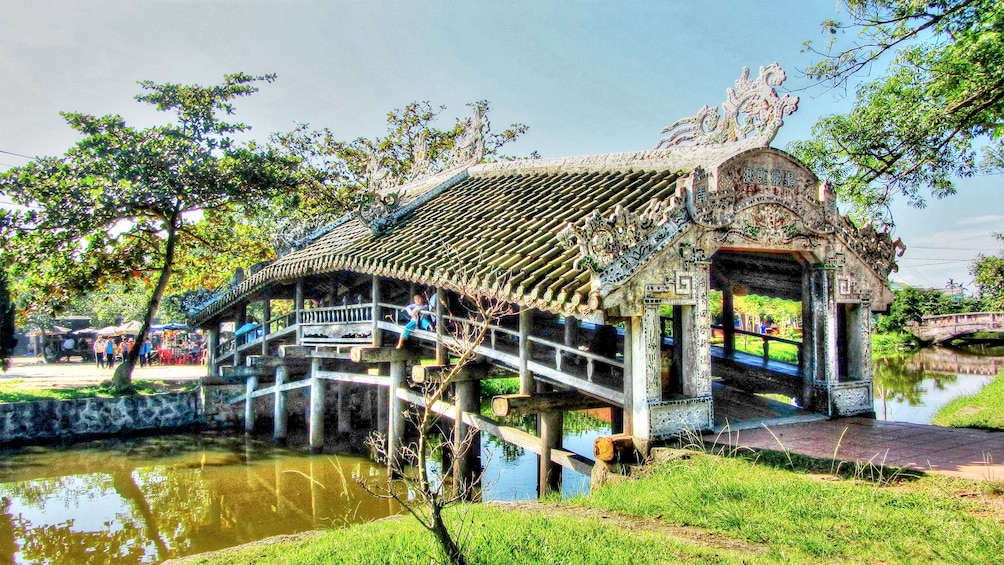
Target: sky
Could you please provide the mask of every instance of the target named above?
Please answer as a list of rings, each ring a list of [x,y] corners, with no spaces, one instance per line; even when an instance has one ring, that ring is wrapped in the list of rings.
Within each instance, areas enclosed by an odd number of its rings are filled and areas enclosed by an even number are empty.
[[[488,98],[493,126],[499,129],[515,121],[531,126],[526,136],[506,149],[507,154],[555,157],[653,149],[662,128],[709,105],[719,105],[745,65],[755,77],[758,67],[776,61],[787,71],[788,80],[779,90],[800,96],[799,111],[787,118],[773,145],[782,149],[793,140],[809,138],[811,126],[820,116],[848,111],[852,102],[846,92],[817,88],[799,72],[814,60],[801,48],[806,40],[823,41],[821,21],[845,17],[837,0],[595,1],[497,0],[493,2],[344,0],[0,0],[0,171],[27,163],[25,156],[61,154],[79,138],[58,115],[63,111],[121,115],[134,126],[154,125],[168,118],[134,101],[139,81],[215,84],[228,72],[277,73],[279,80],[237,104],[237,115],[259,139],[302,123],[329,128],[341,139],[382,136],[387,112],[419,99],[447,106],[442,124],[467,113],[466,103]],[[1004,175],[960,180],[958,194],[919,210],[900,205],[894,207],[895,233],[908,247],[891,279],[916,286],[942,288],[951,279],[972,289],[969,262],[977,253],[996,254],[1002,247],[991,235],[1004,230]]]

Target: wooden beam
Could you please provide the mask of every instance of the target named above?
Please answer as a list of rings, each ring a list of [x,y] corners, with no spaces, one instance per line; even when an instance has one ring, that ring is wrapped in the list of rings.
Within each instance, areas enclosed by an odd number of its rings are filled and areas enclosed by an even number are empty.
[[[440,383],[448,374],[451,369],[451,366],[437,365],[413,365],[411,379],[415,384],[436,383]],[[487,366],[479,364],[471,364],[461,367],[453,382],[462,382],[483,380],[489,378]]]
[[[388,376],[371,375],[366,373],[352,373],[336,371],[330,371],[318,370],[316,377],[320,379],[359,384],[363,384],[383,386],[390,386],[390,380]]]
[[[556,411],[568,411],[607,407],[610,405],[606,402],[575,391],[561,391],[529,395],[503,395],[495,396],[492,400],[492,410],[496,417],[503,417],[511,415],[522,415]]]
[[[353,362],[362,363],[373,363],[403,361],[415,361],[424,358],[424,354],[406,349],[398,349],[390,347],[356,346],[351,348],[350,358]]]
[[[472,412],[463,412],[462,417],[464,422],[502,440],[523,448],[539,455],[542,448],[540,438],[517,428],[502,425],[491,419]],[[590,475],[592,471],[593,461],[576,453],[562,449],[551,448],[551,460],[560,465],[585,475]],[[401,388],[396,391],[397,398],[421,406],[426,406],[422,394],[407,389]],[[440,401],[433,405],[432,409],[440,415],[449,419],[456,419],[456,408],[451,404]]]

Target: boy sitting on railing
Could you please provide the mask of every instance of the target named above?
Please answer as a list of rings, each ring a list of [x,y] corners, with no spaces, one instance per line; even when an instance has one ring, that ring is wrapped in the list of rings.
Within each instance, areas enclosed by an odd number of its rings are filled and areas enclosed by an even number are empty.
[[[405,340],[409,338],[413,331],[418,328],[425,330],[430,330],[433,326],[430,317],[432,313],[422,294],[415,294],[413,298],[414,302],[405,307],[410,319],[404,327],[403,331],[396,346],[397,350],[403,347]]]

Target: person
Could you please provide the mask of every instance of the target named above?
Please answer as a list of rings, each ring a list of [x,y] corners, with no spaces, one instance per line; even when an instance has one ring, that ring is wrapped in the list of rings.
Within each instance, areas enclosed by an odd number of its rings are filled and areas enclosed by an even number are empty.
[[[110,339],[107,339],[105,349],[106,364],[108,369],[113,369],[114,367],[116,351],[116,346],[114,340]]]
[[[432,325],[431,321],[425,316],[432,313],[422,294],[415,294],[413,298],[414,302],[405,307],[405,312],[409,315],[410,319],[405,326],[397,344],[395,349],[400,349],[403,347],[405,340],[409,338],[413,331],[418,328],[425,330],[431,329]]]
[[[151,355],[152,347],[150,339],[146,339],[142,345],[139,352],[140,366],[142,367],[151,365]]]
[[[95,341],[93,348],[95,355],[96,366],[99,368],[105,368],[105,357],[106,345],[104,337],[98,337]]]
[[[61,349],[62,349],[60,356],[67,358],[65,359],[69,361],[72,353],[75,346],[75,342],[73,338],[68,336],[62,343]],[[56,361],[59,361],[59,355],[57,355]]]

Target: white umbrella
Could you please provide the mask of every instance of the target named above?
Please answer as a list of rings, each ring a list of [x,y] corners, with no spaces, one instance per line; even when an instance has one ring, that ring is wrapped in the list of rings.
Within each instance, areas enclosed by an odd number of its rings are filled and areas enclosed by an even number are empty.
[[[138,334],[142,324],[137,321],[129,321],[118,327],[116,333],[119,335]]]
[[[71,332],[70,328],[59,326],[54,326],[45,332],[46,335],[61,335],[66,334]],[[42,334],[36,328],[25,333],[25,337],[34,337]]]
[[[114,335],[118,330],[118,326],[108,326],[97,330],[97,336],[107,336]]]

